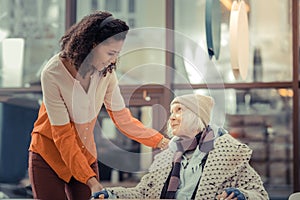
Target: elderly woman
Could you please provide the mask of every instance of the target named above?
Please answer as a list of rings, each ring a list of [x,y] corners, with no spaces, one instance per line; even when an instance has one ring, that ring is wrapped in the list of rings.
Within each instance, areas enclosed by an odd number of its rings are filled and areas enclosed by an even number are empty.
[[[249,147],[241,143],[221,129],[218,130],[218,134],[214,134],[213,130],[209,125],[211,113],[214,103],[213,99],[207,96],[196,94],[190,94],[177,97],[171,102],[171,114],[169,120],[169,126],[171,131],[174,136],[169,143],[169,148],[156,155],[148,173],[144,176],[136,187],[132,188],[126,188],[120,187],[108,188],[104,192],[109,198],[136,199],[190,199],[205,200],[210,199],[227,200],[232,199],[236,200],[256,199],[269,199],[268,195],[264,188],[260,177],[250,165],[249,162],[252,151]]]

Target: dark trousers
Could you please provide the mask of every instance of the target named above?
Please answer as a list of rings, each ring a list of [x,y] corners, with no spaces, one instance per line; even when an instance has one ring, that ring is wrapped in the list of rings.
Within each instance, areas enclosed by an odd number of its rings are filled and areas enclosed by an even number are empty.
[[[78,181],[72,177],[69,183],[66,182],[58,177],[56,173],[52,169],[39,154],[33,152],[29,152],[29,167],[28,172],[32,188],[33,195],[35,199],[44,200],[87,200],[91,197],[91,192],[88,186]],[[99,179],[98,166],[97,162],[92,164],[92,168],[96,173]]]

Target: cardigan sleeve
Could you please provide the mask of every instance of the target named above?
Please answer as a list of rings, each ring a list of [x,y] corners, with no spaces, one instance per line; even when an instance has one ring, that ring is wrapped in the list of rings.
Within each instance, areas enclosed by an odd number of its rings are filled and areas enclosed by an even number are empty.
[[[65,103],[60,92],[60,89],[57,82],[56,83],[55,73],[51,71],[45,70],[44,70],[41,75],[41,84],[43,95],[43,101],[45,105],[49,119],[51,124],[58,125],[62,125],[67,124],[70,120],[68,111],[67,111]]]
[[[241,171],[239,175],[240,177],[238,185],[240,186],[236,189],[238,189],[243,193],[246,198],[247,199],[252,200],[250,199],[261,200],[268,200],[269,198],[268,194],[265,190],[263,186],[263,183],[260,177],[255,170],[251,167],[249,163],[248,163],[245,168]]]
[[[115,72],[111,74],[108,87],[105,96],[104,104],[109,115],[118,129],[125,135],[131,139],[148,146],[156,148],[159,142],[163,139],[163,135],[155,130],[150,128],[146,128],[142,123],[131,115],[130,111],[126,107],[122,96],[120,90]]]
[[[59,152],[62,159],[71,172],[72,175],[79,181],[85,184],[90,177],[96,176],[95,172],[90,168],[88,161],[85,156],[82,152],[80,148],[76,139],[76,131],[74,127],[70,121],[69,114],[63,99],[61,96],[59,87],[55,81],[55,77],[53,73],[46,70],[42,72],[41,80],[43,95],[43,99],[46,109],[51,125],[52,138]]]
[[[128,199],[147,199],[145,193],[146,184],[150,181],[149,180],[150,174],[146,174],[141,180],[137,186],[130,188],[120,187],[116,187],[106,188],[112,195],[113,198]]]
[[[107,110],[108,113],[116,126],[123,134],[132,139],[147,146],[151,147],[156,148],[159,142],[163,139],[163,135],[155,130],[150,128],[146,128],[140,121],[133,117],[132,116],[129,110],[130,109],[125,108],[119,111],[115,111]]]
[[[166,180],[171,170],[171,164],[173,156],[173,152],[166,150],[161,152],[154,157],[154,160],[151,165],[148,172],[142,177],[140,181],[136,186],[131,188],[119,187],[115,187],[107,188],[107,190],[113,194],[112,196],[117,198],[126,199],[160,199],[161,191]]]

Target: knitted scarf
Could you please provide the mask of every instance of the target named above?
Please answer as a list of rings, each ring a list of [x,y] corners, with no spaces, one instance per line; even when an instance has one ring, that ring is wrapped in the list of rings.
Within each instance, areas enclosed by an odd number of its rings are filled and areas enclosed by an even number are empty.
[[[180,172],[182,155],[190,151],[194,151],[198,145],[200,151],[207,153],[213,148],[214,138],[214,133],[212,129],[208,126],[202,131],[193,138],[189,139],[180,139],[175,142],[177,146],[177,151],[175,152],[172,164],[172,170],[168,180],[166,182],[161,194],[161,198],[168,199],[174,199],[179,185],[180,183]]]

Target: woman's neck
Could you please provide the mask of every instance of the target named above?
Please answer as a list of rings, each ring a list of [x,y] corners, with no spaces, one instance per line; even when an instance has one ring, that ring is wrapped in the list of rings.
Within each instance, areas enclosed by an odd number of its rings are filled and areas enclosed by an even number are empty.
[[[75,79],[78,80],[86,92],[87,92],[90,84],[90,77],[91,73],[87,73],[85,77],[82,77],[78,72],[74,66],[73,67],[69,59],[68,58],[64,58],[60,57],[61,60],[64,66]]]

